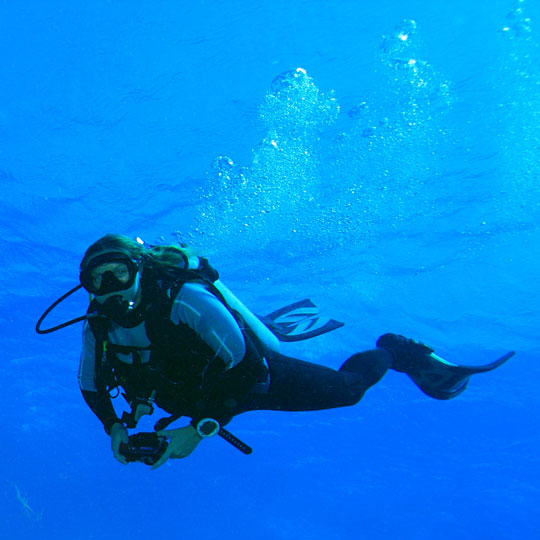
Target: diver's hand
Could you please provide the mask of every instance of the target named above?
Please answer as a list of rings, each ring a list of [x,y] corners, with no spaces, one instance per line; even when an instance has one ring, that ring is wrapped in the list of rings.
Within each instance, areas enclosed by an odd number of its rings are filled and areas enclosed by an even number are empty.
[[[196,448],[202,439],[193,426],[191,425],[177,429],[157,431],[158,435],[169,437],[170,442],[166,450],[159,460],[152,467],[154,470],[164,464],[169,458],[174,459],[178,459],[188,457]]]
[[[111,445],[114,456],[117,460],[123,464],[128,464],[126,457],[121,454],[120,449],[120,444],[128,444],[129,440],[128,431],[124,424],[117,422],[111,428],[110,433],[111,441]]]

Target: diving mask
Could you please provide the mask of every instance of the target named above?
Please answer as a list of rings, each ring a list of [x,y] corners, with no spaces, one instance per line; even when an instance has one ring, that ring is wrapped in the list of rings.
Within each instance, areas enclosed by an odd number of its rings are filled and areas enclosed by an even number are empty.
[[[122,253],[114,252],[108,252],[97,256],[90,260],[86,268],[82,269],[80,275],[80,282],[87,291],[97,296],[103,296],[115,292],[127,290],[132,287],[138,274],[138,266],[130,257]]]
[[[95,256],[80,273],[80,279],[81,283],[87,291],[94,295],[96,301],[108,310],[112,316],[119,316],[133,309],[140,284],[139,268],[135,261],[125,254],[117,252],[108,252]]]

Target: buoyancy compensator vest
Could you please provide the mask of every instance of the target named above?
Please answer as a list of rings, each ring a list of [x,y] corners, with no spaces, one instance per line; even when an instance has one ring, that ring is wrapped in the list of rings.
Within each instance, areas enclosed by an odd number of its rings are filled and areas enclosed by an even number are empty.
[[[96,339],[95,361],[97,382],[110,394],[116,389],[122,388],[124,397],[131,407],[131,413],[125,413],[122,419],[128,427],[135,427],[142,414],[152,414],[154,402],[173,416],[171,421],[185,415],[194,418],[209,416],[218,418],[224,426],[232,417],[239,400],[254,384],[266,380],[269,371],[263,354],[265,346],[244,320],[240,313],[231,308],[215,284],[220,275],[204,258],[189,259],[187,266],[158,271],[142,266],[142,298],[139,306],[116,322],[127,329],[143,324],[150,346],[137,347],[112,343],[109,336],[113,324],[110,318],[100,315],[100,304],[94,301],[90,304],[87,318]],[[201,284],[215,295],[235,317],[243,333],[246,345],[245,358],[230,370],[225,370],[225,364],[189,325],[173,323],[170,316],[174,300],[184,284],[189,282]],[[129,363],[125,361],[125,354],[130,357]]]

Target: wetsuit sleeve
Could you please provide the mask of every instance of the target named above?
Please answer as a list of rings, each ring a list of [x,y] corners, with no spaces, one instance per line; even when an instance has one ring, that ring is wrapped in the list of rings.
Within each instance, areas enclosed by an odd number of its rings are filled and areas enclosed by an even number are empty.
[[[244,358],[246,353],[246,346],[243,333],[238,323],[231,313],[220,300],[201,283],[185,283],[175,298],[171,313],[171,320],[176,324],[183,323],[193,329],[197,334],[215,353],[224,363],[226,369],[230,369],[241,362]]]
[[[96,340],[89,324],[85,323],[83,334],[83,342],[80,362],[79,375],[79,385],[84,399],[90,408],[103,424],[105,431],[109,434],[113,424],[121,421],[116,414],[109,395],[101,381],[98,381],[96,365]]]
[[[197,410],[192,417],[194,426],[200,420],[207,417],[216,419],[222,426],[226,425],[239,411],[242,407],[247,395],[256,383],[265,381],[268,374],[268,368],[263,356],[249,334],[246,334],[246,352],[244,360],[229,370],[214,371],[204,378],[201,399],[197,405]]]
[[[266,375],[267,368],[262,355],[252,339],[247,329],[243,331],[238,321],[220,300],[201,283],[186,283],[179,291],[171,311],[171,320],[177,324],[183,323],[192,328],[205,343],[213,350],[216,355],[205,370],[201,392],[192,418],[194,423],[203,418],[208,417],[214,418],[224,425],[230,421],[238,409],[238,405],[256,382],[262,380]]]

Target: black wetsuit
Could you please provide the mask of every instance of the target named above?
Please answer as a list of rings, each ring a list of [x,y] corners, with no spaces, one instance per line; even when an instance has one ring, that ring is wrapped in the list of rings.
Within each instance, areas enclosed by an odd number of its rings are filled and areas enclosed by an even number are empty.
[[[250,329],[215,295],[206,283],[189,283],[172,290],[153,287],[150,295],[139,310],[138,319],[125,327],[102,318],[94,318],[85,324],[83,353],[81,359],[80,384],[85,400],[102,422],[107,432],[118,420],[108,391],[119,385],[132,405],[152,401],[175,418],[188,415],[195,422],[206,417],[215,418],[224,426],[236,415],[253,410],[307,411],[349,406],[359,402],[368,388],[379,381],[391,365],[391,355],[380,348],[353,355],[337,370],[289,357],[265,348]],[[213,324],[218,328],[217,336]]]
[[[270,384],[267,393],[250,393],[240,405],[237,414],[253,410],[309,411],[334,408],[354,405],[362,398],[365,392],[382,378],[391,365],[391,356],[383,349],[375,349],[353,355],[337,370],[300,360],[277,353],[270,354],[267,359],[270,370]]]

